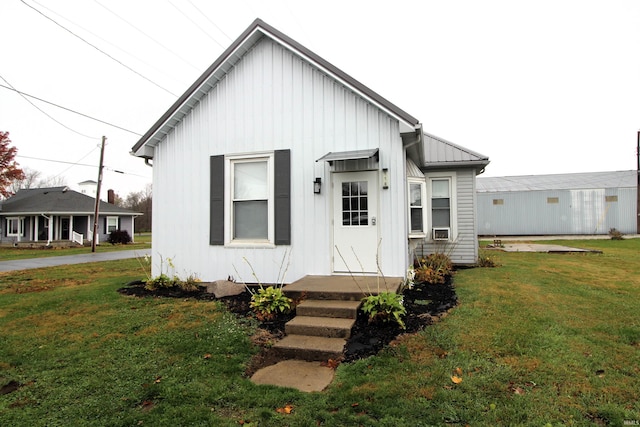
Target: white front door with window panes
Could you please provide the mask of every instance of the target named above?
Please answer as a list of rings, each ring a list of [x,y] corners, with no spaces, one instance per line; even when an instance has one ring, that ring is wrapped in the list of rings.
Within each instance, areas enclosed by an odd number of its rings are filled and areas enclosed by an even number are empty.
[[[346,272],[375,274],[377,270],[377,264],[376,260],[378,245],[378,194],[379,188],[377,171],[334,173],[332,177],[333,183],[333,272]]]

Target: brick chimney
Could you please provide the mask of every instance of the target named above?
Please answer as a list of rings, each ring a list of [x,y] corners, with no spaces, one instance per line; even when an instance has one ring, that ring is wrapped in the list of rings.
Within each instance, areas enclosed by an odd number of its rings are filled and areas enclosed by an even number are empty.
[[[115,194],[114,190],[110,189],[107,192],[107,202],[110,204],[115,204]]]

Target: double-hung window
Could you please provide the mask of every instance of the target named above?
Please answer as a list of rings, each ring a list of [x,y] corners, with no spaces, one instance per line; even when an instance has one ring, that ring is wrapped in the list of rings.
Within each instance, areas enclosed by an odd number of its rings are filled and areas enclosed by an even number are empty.
[[[450,179],[446,178],[431,179],[431,199],[432,221],[432,228],[451,228],[451,204],[450,183]]]
[[[269,154],[246,157],[241,156],[228,158],[229,184],[229,212],[228,243],[273,243],[273,155]]]
[[[413,179],[409,178],[409,216],[410,236],[417,237],[424,237],[426,216],[424,212],[426,199],[425,188],[425,183],[424,179]]]
[[[118,230],[118,219],[120,219],[116,216],[108,216],[106,219],[106,233],[109,234],[114,231]]]
[[[7,220],[7,236],[22,236],[24,233],[24,218],[14,217],[8,217]]]

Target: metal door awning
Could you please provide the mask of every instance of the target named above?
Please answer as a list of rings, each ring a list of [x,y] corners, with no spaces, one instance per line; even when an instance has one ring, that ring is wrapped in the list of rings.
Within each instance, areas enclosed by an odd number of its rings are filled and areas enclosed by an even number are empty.
[[[328,161],[331,165],[334,161],[355,160],[368,159],[375,158],[376,161],[379,161],[379,148],[374,149],[356,150],[349,151],[335,152],[330,152],[326,154],[320,158],[316,160],[316,162],[323,161]]]

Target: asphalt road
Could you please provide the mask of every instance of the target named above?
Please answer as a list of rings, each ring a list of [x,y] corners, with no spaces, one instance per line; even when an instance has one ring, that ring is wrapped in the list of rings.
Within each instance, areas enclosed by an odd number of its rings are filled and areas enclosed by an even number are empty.
[[[126,259],[151,255],[151,249],[143,249],[139,250],[118,251],[60,256],[56,256],[28,259],[4,261],[0,261],[0,272],[40,268],[65,265],[117,260],[122,259]]]

